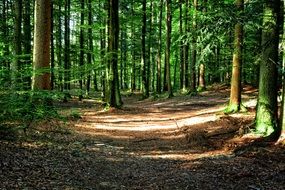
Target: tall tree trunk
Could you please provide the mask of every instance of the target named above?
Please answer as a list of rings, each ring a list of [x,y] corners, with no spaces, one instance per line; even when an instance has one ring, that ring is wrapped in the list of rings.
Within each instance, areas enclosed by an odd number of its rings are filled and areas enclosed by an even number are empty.
[[[183,89],[184,87],[185,72],[184,67],[185,69],[184,62],[184,39],[181,39],[180,44],[180,89]],[[179,31],[182,36],[184,32],[183,29],[183,0],[180,0],[179,3],[179,14],[180,12],[179,20],[180,24],[179,22]]]
[[[265,1],[263,20],[262,43],[262,57],[260,65],[260,69],[259,90],[257,107],[256,116],[256,132],[265,136],[276,138],[277,133],[280,132],[280,126],[278,125],[277,118],[277,71],[278,53],[279,35],[280,13],[280,0],[274,1]]]
[[[86,93],[88,96],[90,92],[91,80],[91,72],[90,68],[93,62],[93,38],[92,25],[93,21],[92,17],[92,0],[88,0],[88,37],[88,45],[87,62],[87,74],[86,89]],[[94,72],[94,90],[97,91],[98,91],[97,79],[97,75],[96,71],[92,71]],[[100,37],[102,32],[100,28]],[[101,41],[100,39],[100,43],[102,43]],[[104,48],[105,50],[105,47]]]
[[[131,30],[132,46],[132,52],[131,50],[132,57],[132,61],[131,78],[131,90],[133,93],[136,89],[136,67],[135,50],[135,41],[134,43],[135,37],[135,30],[134,23],[133,19],[135,15],[134,14],[134,1],[132,1],[131,8],[131,13],[132,17],[131,24]]]
[[[53,90],[55,86],[55,57],[54,40],[54,15],[53,17],[54,10],[53,12],[54,8],[54,1],[51,1],[51,8],[52,6],[51,11],[51,90]]]
[[[284,143],[285,139],[285,76],[283,76],[282,81],[283,82],[282,87],[282,102],[280,112],[280,125],[281,130],[279,140],[280,143]],[[283,24],[283,32],[282,39],[283,57],[283,61],[282,65],[284,71],[285,67],[285,29],[285,25],[284,14],[280,16],[282,16]],[[285,1],[283,1],[283,7],[285,7]]]
[[[22,40],[21,36],[22,36],[21,32],[22,20],[22,0],[18,0],[14,1],[14,13],[15,17],[14,22],[14,59],[11,66],[12,72],[12,87],[15,89],[19,89],[20,75],[20,55],[22,54],[22,50],[21,45],[22,45],[21,40]]]
[[[62,32],[61,28],[62,22],[62,3],[60,0],[58,3],[58,11],[57,26],[57,30],[58,32],[56,38],[57,55],[58,69],[58,76],[59,90],[62,91],[63,91],[63,83],[62,60]]]
[[[71,65],[70,58],[70,0],[65,0],[65,18],[64,23],[65,27],[64,40],[65,44],[64,49],[64,88],[66,96],[65,97],[65,101],[68,95],[69,97],[70,84],[70,69]]]
[[[79,59],[80,81],[79,79],[80,91],[79,100],[81,101],[83,98],[83,83],[84,65],[84,54],[85,56],[84,47],[84,31],[83,26],[84,28],[85,14],[85,0],[81,0],[81,6],[80,23],[80,55]]]
[[[32,39],[31,34],[32,33],[31,28],[31,1],[29,0],[25,0],[24,3],[23,25],[24,39],[23,52],[25,55],[25,65],[23,66],[24,72],[24,79],[23,77],[24,85],[24,89],[27,90],[31,89],[31,76],[29,73],[31,66],[31,54],[32,48],[31,43]]]
[[[33,73],[32,90],[51,90],[50,79],[50,56],[51,22],[51,0],[35,0],[35,16],[34,33],[33,64]]]
[[[228,113],[232,113],[239,112],[241,108],[241,81],[241,77],[242,59],[243,36],[243,25],[239,20],[235,25],[235,33],[234,46],[233,61],[232,68],[231,89],[229,105],[225,111]],[[244,0],[236,0],[236,4],[239,14],[242,13],[244,4]]]
[[[109,1],[108,8],[108,56],[108,61],[106,70],[107,82],[106,100],[110,107],[120,107],[122,106],[122,102],[119,87],[118,66],[118,51],[119,29],[119,18],[118,14],[119,4],[117,0],[107,0]]]
[[[144,98],[148,98],[149,96],[149,92],[148,77],[147,73],[148,69],[148,67],[146,57],[146,0],[143,0],[142,3],[142,31],[141,36],[142,34],[141,40],[142,38],[141,43],[142,47],[141,52],[141,56],[142,72],[142,76],[143,92],[143,96]]]
[[[196,41],[197,35],[197,18],[198,4],[198,0],[193,0],[194,11],[193,20],[193,29],[192,46],[192,55],[191,72],[191,82],[190,91],[194,92],[195,90],[196,92],[196,68],[197,50],[197,39]]]
[[[165,57],[166,75],[167,90],[169,95],[169,97],[171,97],[173,96],[171,80],[171,74],[170,59],[171,53],[170,55],[171,41],[171,36],[172,24],[171,26],[172,18],[172,12],[171,8],[172,4],[171,0],[166,0],[166,14],[167,12],[166,19],[166,44]]]
[[[199,68],[199,82],[198,80],[199,90],[197,91],[201,91],[205,90],[206,86],[205,77],[205,65],[204,63],[200,63]],[[207,13],[207,4],[208,0],[203,0],[203,14],[206,15]]]
[[[161,92],[161,60],[162,44],[162,22],[163,0],[160,0],[160,6],[159,4],[160,9],[158,10],[160,10],[159,17],[158,22],[159,20],[159,26],[158,31],[159,29],[158,40],[158,45],[157,62],[157,86],[156,90],[159,95]]]
[[[183,62],[184,60],[183,67],[184,72],[183,79],[183,89],[185,89],[189,87],[189,42],[186,41],[183,46]],[[189,9],[189,0],[185,0],[185,11],[184,16],[185,14],[184,23],[184,33],[186,34],[190,32],[190,25],[188,25],[189,13],[188,15]]]

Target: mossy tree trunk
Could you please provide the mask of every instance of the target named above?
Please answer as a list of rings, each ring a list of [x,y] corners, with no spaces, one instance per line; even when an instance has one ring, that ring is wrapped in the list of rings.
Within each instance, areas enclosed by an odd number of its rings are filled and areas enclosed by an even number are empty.
[[[50,56],[51,22],[51,0],[36,0],[35,3],[34,37],[33,58],[33,71],[32,90],[51,90],[50,79]]]
[[[259,91],[257,108],[256,117],[256,132],[265,136],[276,138],[277,133],[281,131],[277,121],[277,75],[278,49],[279,39],[280,7],[280,0],[276,0],[274,1],[266,1],[264,5],[263,25],[262,38],[262,56],[260,64],[259,87]]]
[[[119,29],[119,18],[118,14],[119,4],[117,0],[109,0],[108,9],[108,51],[107,55],[108,59],[107,61],[106,76],[106,100],[110,107],[114,107],[118,108],[122,106],[122,102],[119,87],[118,65],[118,51]]]
[[[234,49],[232,67],[231,89],[229,105],[225,111],[225,112],[230,113],[235,113],[240,111],[241,109],[241,94],[242,88],[241,83],[241,79],[242,57],[243,37],[243,23],[242,25],[241,20],[238,16],[237,20],[238,19],[237,23],[235,25],[234,36],[235,34],[234,41]],[[239,15],[243,12],[244,0],[236,0],[235,4],[236,3],[238,14]]]

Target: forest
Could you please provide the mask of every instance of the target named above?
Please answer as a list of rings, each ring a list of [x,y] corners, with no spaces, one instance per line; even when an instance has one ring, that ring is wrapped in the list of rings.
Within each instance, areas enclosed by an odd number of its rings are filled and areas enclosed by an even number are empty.
[[[245,189],[260,190],[285,188],[285,39],[284,0],[75,0],[0,0],[0,189]]]

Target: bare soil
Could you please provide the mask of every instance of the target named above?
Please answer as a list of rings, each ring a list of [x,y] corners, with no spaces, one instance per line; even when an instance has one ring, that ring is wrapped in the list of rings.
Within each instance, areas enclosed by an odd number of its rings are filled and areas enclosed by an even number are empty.
[[[262,190],[285,189],[285,151],[284,146],[261,142],[250,136],[243,136],[244,132],[249,130],[253,122],[256,90],[250,87],[244,88],[243,99],[248,109],[247,113],[224,115],[222,112],[228,100],[230,90],[226,87],[213,88],[196,96],[184,96],[180,95],[169,99],[151,99],[141,100],[139,95],[124,96],[124,108],[104,110],[101,104],[94,100],[86,100],[82,102],[73,101],[59,104],[63,113],[72,113],[69,121],[47,121],[33,124],[27,131],[20,131],[8,138],[0,140],[0,189],[160,189],[237,189]],[[81,119],[76,118],[75,110],[81,113]]]

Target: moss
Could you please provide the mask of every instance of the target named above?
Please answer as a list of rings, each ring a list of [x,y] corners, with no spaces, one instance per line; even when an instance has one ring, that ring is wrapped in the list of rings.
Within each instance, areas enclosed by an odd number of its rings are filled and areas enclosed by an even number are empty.
[[[234,103],[230,104],[225,108],[224,113],[227,114],[231,114],[240,112],[242,113],[247,112],[247,110],[245,106],[241,104],[232,104]]]

